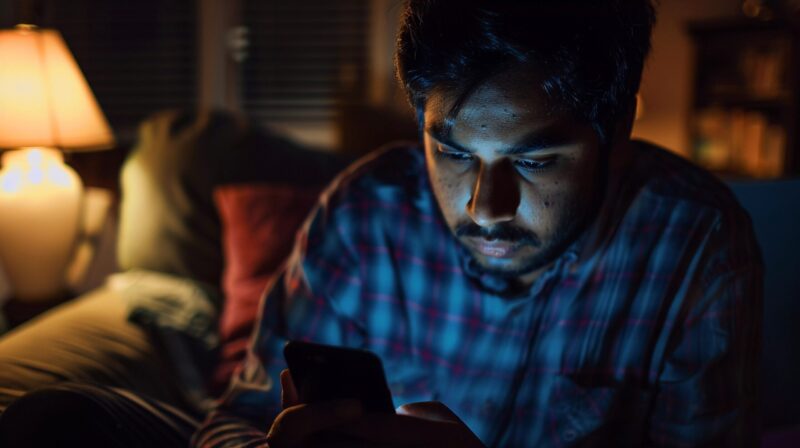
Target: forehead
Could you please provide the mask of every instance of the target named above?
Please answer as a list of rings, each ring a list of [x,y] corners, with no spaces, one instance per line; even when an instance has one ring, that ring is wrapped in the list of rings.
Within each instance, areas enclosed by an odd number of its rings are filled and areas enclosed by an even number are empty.
[[[519,69],[503,72],[488,79],[472,91],[467,93],[454,111],[454,106],[459,100],[459,94],[450,90],[434,90],[429,96],[425,106],[425,128],[434,134],[446,136],[454,140],[497,139],[502,136],[504,140],[513,138],[515,133],[529,133],[549,126],[563,118],[553,103],[543,92],[540,79],[530,71]]]

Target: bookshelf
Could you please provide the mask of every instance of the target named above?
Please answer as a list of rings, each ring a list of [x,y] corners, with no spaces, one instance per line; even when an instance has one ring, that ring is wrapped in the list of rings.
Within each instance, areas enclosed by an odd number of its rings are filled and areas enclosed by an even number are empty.
[[[800,139],[798,133],[798,103],[800,99],[800,79],[798,75],[800,28],[797,24],[786,19],[763,20],[755,19],[729,19],[731,20],[693,22],[688,26],[695,52],[694,91],[688,123],[692,158],[699,164],[725,177],[778,178],[800,174]]]

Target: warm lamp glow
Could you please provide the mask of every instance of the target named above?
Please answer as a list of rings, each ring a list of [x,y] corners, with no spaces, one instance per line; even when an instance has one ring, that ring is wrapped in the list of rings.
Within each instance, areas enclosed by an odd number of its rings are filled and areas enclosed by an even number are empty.
[[[63,156],[60,151],[49,148],[27,148],[4,153],[2,157],[3,168],[0,172],[0,258],[12,286],[13,293],[19,300],[48,300],[63,289],[65,269],[71,256],[79,224],[79,215],[82,191],[80,179],[74,171],[63,163]]]
[[[0,148],[33,147],[53,147],[65,150],[93,150],[109,148],[114,145],[114,136],[89,86],[58,31],[22,25],[12,30],[0,30],[0,107]]]
[[[87,151],[113,147],[114,139],[109,125],[77,64],[59,33],[53,30],[41,30],[33,26],[21,25],[12,30],[0,30],[0,148],[24,148],[3,153],[0,174],[0,260],[11,284],[12,293],[18,301],[46,301],[58,296],[64,290],[66,268],[73,253],[79,226],[82,195],[82,184],[77,174],[63,163],[63,155],[59,150]]]
[[[66,171],[62,156],[50,148],[30,148],[25,151],[15,151],[7,153],[3,158],[4,169],[0,174],[0,190],[7,195],[11,195],[25,191],[33,195],[46,194],[41,190],[48,189],[50,184],[59,187],[69,187],[74,183],[73,176]]]

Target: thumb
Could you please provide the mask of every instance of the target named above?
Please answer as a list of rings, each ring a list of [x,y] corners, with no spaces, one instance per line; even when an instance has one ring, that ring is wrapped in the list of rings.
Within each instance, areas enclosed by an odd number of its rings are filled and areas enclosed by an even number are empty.
[[[397,409],[397,414],[409,417],[426,420],[439,426],[438,430],[426,434],[430,442],[437,441],[428,446],[454,447],[463,448],[471,447],[475,448],[484,447],[483,443],[459,417],[443,403],[436,401],[405,404]]]
[[[397,414],[438,421],[458,423],[463,423],[459,417],[446,406],[442,403],[437,401],[431,401],[427,402],[421,402],[405,404],[397,408]]]
[[[280,374],[281,390],[281,400],[282,408],[285,409],[300,404],[298,393],[293,382],[291,375],[288,369],[283,369]]]

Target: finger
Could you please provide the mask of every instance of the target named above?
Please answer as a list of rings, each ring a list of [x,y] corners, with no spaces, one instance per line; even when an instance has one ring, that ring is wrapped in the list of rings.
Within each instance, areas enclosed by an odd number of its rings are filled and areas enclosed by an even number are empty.
[[[429,420],[416,417],[401,415],[365,414],[361,419],[341,426],[335,430],[373,443],[394,446],[428,446],[469,448],[483,446],[467,427],[461,423],[436,420]]]
[[[298,394],[288,369],[283,369],[280,374],[281,392],[281,400],[282,408],[285,409],[300,404]]]
[[[437,401],[423,402],[405,404],[397,408],[396,413],[401,415],[416,417],[431,420],[463,423],[461,419],[444,404]]]
[[[290,407],[281,412],[272,424],[267,436],[268,441],[275,446],[286,447],[296,446],[315,433],[334,428],[343,424],[355,421],[362,416],[362,406],[357,400],[342,400],[340,401],[311,404],[301,404]]]

